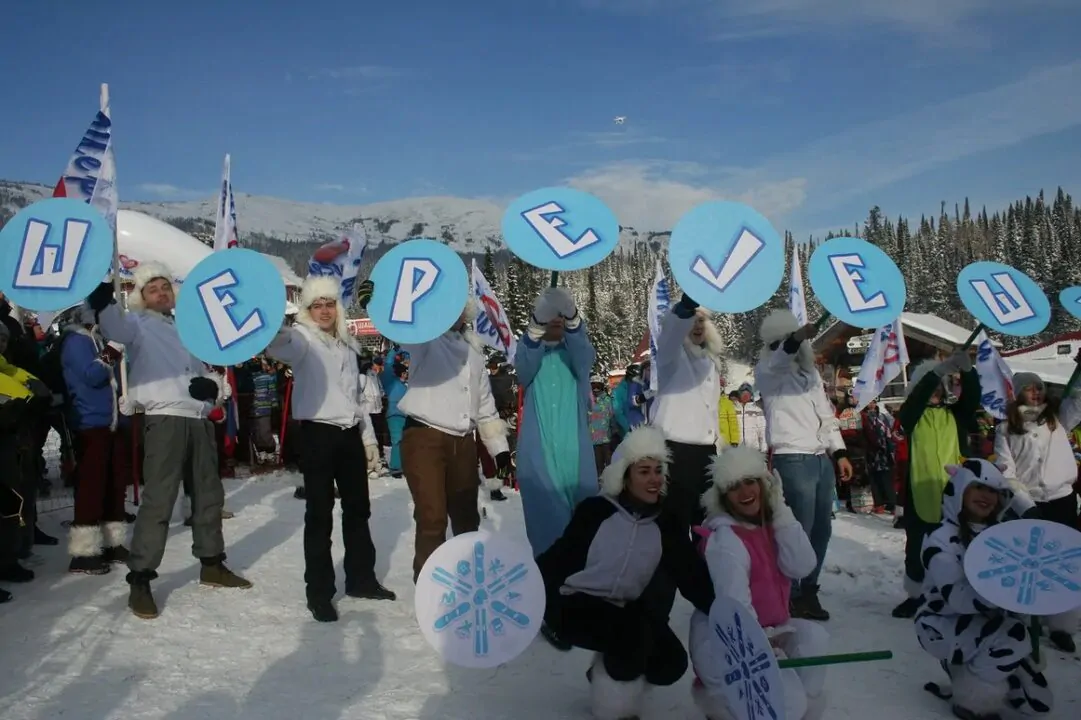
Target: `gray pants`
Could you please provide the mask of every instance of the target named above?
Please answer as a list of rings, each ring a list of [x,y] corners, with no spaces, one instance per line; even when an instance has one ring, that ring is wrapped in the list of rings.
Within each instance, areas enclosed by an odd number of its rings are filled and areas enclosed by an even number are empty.
[[[222,512],[224,501],[224,493],[218,470],[217,450],[213,424],[207,420],[149,414],[145,419],[143,475],[145,479],[130,549],[129,569],[134,572],[154,571],[161,565],[173,511],[181,487],[187,479],[193,489],[192,506],[193,556],[209,560],[223,556]]]

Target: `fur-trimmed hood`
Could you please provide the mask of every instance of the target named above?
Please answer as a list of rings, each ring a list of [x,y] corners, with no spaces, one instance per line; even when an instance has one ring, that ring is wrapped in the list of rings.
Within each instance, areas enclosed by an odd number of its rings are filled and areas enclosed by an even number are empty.
[[[794,314],[789,309],[778,309],[769,313],[763,320],[759,330],[759,336],[763,344],[767,346],[782,339],[795,332],[799,329],[799,323]]]
[[[704,342],[701,346],[692,342],[689,331],[684,340],[684,346],[692,357],[698,357],[709,356],[720,371],[723,361],[721,356],[724,350],[723,341],[709,311],[699,306],[696,310],[696,315],[704,319]]]
[[[767,502],[777,480],[768,467],[764,454],[752,447],[742,445],[726,449],[722,454],[714,457],[709,469],[711,483],[701,498],[701,505],[709,518],[730,514],[724,508],[721,497],[735,487],[745,478],[758,478],[763,484],[763,501]]]
[[[637,461],[648,458],[661,461],[663,471],[666,477],[670,460],[670,453],[666,444],[664,433],[658,428],[648,425],[640,425],[629,432],[619,444],[613,454],[611,462],[600,475],[601,493],[610,497],[616,497],[624,490],[624,476],[628,468]],[[662,495],[667,492],[667,478],[661,489]]]
[[[329,334],[322,332],[310,314],[310,306],[320,299],[331,299],[338,303],[336,330],[337,339],[356,350],[356,344],[348,330],[345,308],[341,306],[341,290],[340,285],[334,278],[327,276],[310,276],[302,283],[298,311],[296,315],[296,322],[306,327],[314,333],[316,337],[325,337],[329,338]]]
[[[142,293],[143,287],[154,279],[162,278],[167,279],[174,285],[174,298],[177,290],[175,286],[176,282],[175,274],[166,266],[156,262],[151,262],[140,263],[135,269],[132,275],[133,287],[127,298],[127,307],[132,310],[145,310],[145,303]]]

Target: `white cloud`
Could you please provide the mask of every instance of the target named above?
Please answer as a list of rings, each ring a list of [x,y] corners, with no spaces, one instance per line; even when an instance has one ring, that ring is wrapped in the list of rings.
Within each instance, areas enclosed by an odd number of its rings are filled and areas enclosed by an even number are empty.
[[[363,186],[349,186],[338,183],[319,183],[314,186],[314,189],[321,192],[331,192],[357,195],[364,194],[368,192],[367,188]]]
[[[373,65],[359,65],[320,69],[309,75],[309,79],[358,80],[383,80],[400,76],[404,74],[404,70],[387,66]]]
[[[137,189],[141,192],[163,200],[181,200],[199,198],[211,194],[209,191],[188,189],[178,187],[174,185],[165,183],[144,183],[137,185]]]

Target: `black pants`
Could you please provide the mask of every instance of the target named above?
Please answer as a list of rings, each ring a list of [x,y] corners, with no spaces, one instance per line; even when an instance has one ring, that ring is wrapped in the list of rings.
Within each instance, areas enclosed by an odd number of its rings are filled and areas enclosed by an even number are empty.
[[[676,683],[686,672],[688,665],[687,653],[680,641],[670,628],[666,619],[659,618],[638,600],[621,608],[600,598],[582,594],[559,596],[556,612],[546,612],[546,619],[559,636],[575,646],[601,653],[605,670],[610,678],[619,682],[628,682],[643,676],[650,685],[667,686]]]
[[[335,481],[342,504],[342,533],[345,551],[344,564],[346,591],[374,581],[375,549],[368,524],[371,512],[365,453],[358,425],[347,429],[315,421],[303,421],[300,426],[300,444],[306,505],[304,531],[305,579],[308,601],[330,600],[336,592],[334,567],[331,553]]]
[[[869,478],[874,504],[877,507],[885,507],[886,511],[891,511],[895,508],[896,500],[896,496],[893,486],[893,470],[891,468],[883,470],[869,470]]]
[[[1077,492],[1072,491],[1068,496],[1047,502],[1037,503],[1037,508],[1042,519],[1064,525],[1078,530]]]
[[[922,545],[927,536],[937,529],[940,523],[928,523],[919,516],[914,506],[914,494],[910,483],[906,479],[906,488],[904,508],[905,536],[905,576],[910,580],[918,584],[922,584],[925,575],[925,571],[922,560]]]

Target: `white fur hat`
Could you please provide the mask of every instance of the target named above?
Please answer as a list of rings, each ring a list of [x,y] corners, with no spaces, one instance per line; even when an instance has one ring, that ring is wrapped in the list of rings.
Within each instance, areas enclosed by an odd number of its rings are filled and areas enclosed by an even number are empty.
[[[721,497],[747,478],[757,478],[762,482],[767,493],[771,492],[775,479],[768,467],[765,455],[756,449],[748,446],[736,446],[725,450],[722,454],[715,456],[711,464],[709,472],[712,482],[701,498],[701,505],[707,511],[707,515],[711,517],[723,512]]]
[[[794,314],[789,309],[778,309],[769,313],[762,322],[759,332],[760,339],[766,346],[781,340],[799,329],[799,323]]]
[[[641,425],[630,431],[615,449],[610,465],[601,473],[601,493],[611,497],[617,496],[624,490],[624,476],[628,468],[636,462],[647,458],[661,461],[663,474],[667,475],[670,453],[666,444],[663,432],[658,428],[648,425]],[[661,493],[666,491],[666,484]]]
[[[908,384],[905,391],[906,398],[911,391],[928,373],[933,371],[938,366],[938,361],[931,359],[925,359],[917,364],[908,374]]]
[[[159,263],[152,261],[138,264],[133,273],[133,290],[128,294],[127,303],[128,309],[142,310],[145,306],[142,290],[144,286],[153,280],[163,278],[175,284],[175,275],[165,266]]]
[[[334,300],[339,305],[338,310],[336,324],[337,337],[344,342],[351,343],[351,338],[349,334],[345,308],[341,307],[340,285],[334,278],[327,276],[308,276],[302,284],[296,321],[312,329],[318,329],[310,314],[310,306],[320,299]]]

